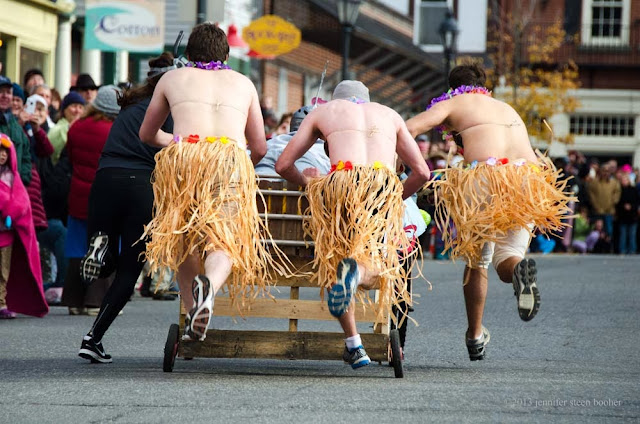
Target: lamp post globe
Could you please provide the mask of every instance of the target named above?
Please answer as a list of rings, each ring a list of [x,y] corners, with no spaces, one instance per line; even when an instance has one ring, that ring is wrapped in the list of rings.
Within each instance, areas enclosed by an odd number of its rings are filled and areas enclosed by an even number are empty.
[[[348,63],[351,35],[352,31],[357,19],[362,0],[337,0],[337,6],[338,18],[342,28],[342,80],[349,79]]]
[[[444,59],[445,63],[444,69],[445,77],[445,89],[448,89],[448,79],[451,63],[456,52],[457,46],[457,38],[459,31],[458,24],[451,10],[449,10],[439,27],[439,33],[443,47]]]

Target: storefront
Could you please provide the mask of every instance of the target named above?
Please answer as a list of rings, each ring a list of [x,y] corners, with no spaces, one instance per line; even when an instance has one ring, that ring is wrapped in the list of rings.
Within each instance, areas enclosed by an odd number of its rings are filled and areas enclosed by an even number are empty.
[[[58,14],[71,12],[73,8],[73,2],[60,2],[56,3],[45,0],[0,0],[0,39],[3,43],[0,47],[0,60],[3,64],[2,73],[13,80],[21,83],[24,72],[31,68],[38,68],[42,70],[46,80],[50,82],[54,82],[55,70],[55,57],[58,28]]]

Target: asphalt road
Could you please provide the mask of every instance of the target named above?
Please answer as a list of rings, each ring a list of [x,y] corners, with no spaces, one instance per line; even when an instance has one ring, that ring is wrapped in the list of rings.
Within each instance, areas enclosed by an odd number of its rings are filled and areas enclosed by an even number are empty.
[[[388,423],[409,422],[441,422],[464,423],[495,422],[638,422],[640,418],[640,295],[640,256],[537,256],[542,304],[538,316],[528,324],[519,320],[511,287],[498,281],[495,272],[491,271],[485,322],[492,335],[485,361],[470,362],[463,341],[466,324],[461,287],[462,263],[426,261],[423,270],[432,283],[431,291],[423,281],[415,285],[420,297],[414,316],[420,327],[410,326],[406,346],[405,379],[395,379],[391,367],[377,364],[355,371],[339,361],[298,361],[211,359],[177,360],[173,374],[162,372],[163,349],[169,325],[177,320],[178,303],[134,298],[104,338],[105,349],[115,358],[112,364],[90,364],[76,356],[82,336],[91,326],[92,317],[69,316],[65,308],[56,307],[43,319],[25,317],[0,323],[0,423],[88,423],[313,422]],[[286,329],[285,323],[256,319],[239,323],[217,318],[214,325],[220,328]],[[317,329],[338,331],[337,323],[328,322]]]

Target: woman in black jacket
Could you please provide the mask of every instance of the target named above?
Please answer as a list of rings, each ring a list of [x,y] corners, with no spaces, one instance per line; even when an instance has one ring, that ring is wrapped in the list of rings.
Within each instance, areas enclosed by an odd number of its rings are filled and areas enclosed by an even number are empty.
[[[88,283],[115,271],[115,278],[104,298],[98,315],[88,334],[84,336],[79,355],[94,362],[107,363],[112,362],[111,356],[104,351],[101,341],[103,336],[131,296],[138,277],[143,267],[140,254],[145,251],[145,243],[136,241],[142,236],[144,226],[151,220],[154,197],[151,182],[151,175],[155,165],[154,155],[160,150],[141,143],[138,133],[156,85],[165,72],[175,68],[172,54],[165,53],[149,61],[150,69],[145,85],[125,91],[118,101],[121,111],[112,127],[102,153],[89,199],[88,234],[92,234],[88,251],[81,263],[81,276]],[[170,116],[161,129],[172,134],[173,123]]]

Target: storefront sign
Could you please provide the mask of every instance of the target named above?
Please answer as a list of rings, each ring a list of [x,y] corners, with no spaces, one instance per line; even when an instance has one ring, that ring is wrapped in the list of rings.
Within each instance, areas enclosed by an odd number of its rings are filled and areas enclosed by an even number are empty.
[[[301,33],[299,29],[292,24],[275,15],[265,15],[251,23],[243,29],[242,36],[243,40],[249,45],[251,49],[260,54],[268,56],[275,56],[287,53],[298,47],[301,40]]]
[[[125,50],[131,52],[137,52],[154,53],[163,51],[164,43],[164,20],[165,0],[130,0],[126,1],[104,0],[86,0],[86,21],[84,43],[84,49],[98,49],[104,51],[112,51]]]

